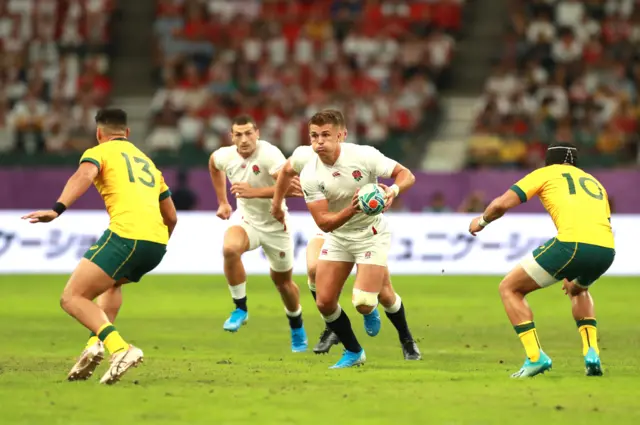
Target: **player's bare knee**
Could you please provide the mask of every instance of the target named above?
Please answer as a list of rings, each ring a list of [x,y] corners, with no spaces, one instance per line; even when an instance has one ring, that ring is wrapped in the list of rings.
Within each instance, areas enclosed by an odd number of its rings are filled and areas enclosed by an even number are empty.
[[[242,253],[242,249],[239,245],[235,244],[224,244],[223,247],[223,255],[225,259],[233,259],[241,256],[243,252]]]
[[[68,312],[72,303],[73,295],[71,291],[65,289],[61,295],[60,300],[60,305],[63,310],[67,312]]]
[[[310,281],[311,282],[315,282],[316,278],[316,275],[317,265],[315,264],[308,266],[307,271],[307,275]]]
[[[331,299],[318,296],[316,300],[316,305],[320,313],[324,316],[329,316],[337,310],[338,306],[338,301]]]
[[[365,315],[370,313],[377,307],[378,303],[378,297],[379,293],[375,292],[370,292],[364,291],[354,288],[352,296],[352,301],[354,306],[358,312]]]
[[[513,286],[507,279],[503,279],[499,285],[498,290],[501,297],[502,298],[508,297],[509,296],[516,292]]]

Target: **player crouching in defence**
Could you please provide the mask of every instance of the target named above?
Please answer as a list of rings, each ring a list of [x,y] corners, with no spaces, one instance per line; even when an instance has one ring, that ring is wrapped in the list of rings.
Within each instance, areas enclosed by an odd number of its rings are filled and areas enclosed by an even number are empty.
[[[246,274],[241,258],[243,253],[262,247],[269,261],[271,278],[280,294],[285,307],[291,330],[292,352],[302,352],[307,350],[308,343],[302,320],[302,308],[299,301],[299,289],[292,279],[292,273],[294,256],[292,236],[287,229],[286,223],[277,222],[270,214],[271,197],[273,196],[277,173],[285,161],[285,157],[277,147],[263,140],[259,140],[259,132],[253,119],[245,114],[234,119],[231,130],[232,146],[220,148],[211,155],[209,162],[209,170],[219,205],[217,216],[225,221],[231,217],[232,209],[227,199],[226,186],[227,176],[232,184],[231,190],[237,199],[242,222],[229,227],[225,234],[223,243],[224,271],[234,303],[236,307],[222,327],[227,331],[236,332],[248,319],[248,313],[246,289]],[[302,196],[299,186],[293,186],[289,192],[293,196]],[[282,208],[286,210],[286,204],[282,200]]]
[[[413,185],[415,178],[409,170],[383,155],[373,147],[342,143],[341,125],[333,113],[321,112],[314,115],[308,124],[314,155],[302,168],[300,174],[301,184],[307,205],[318,227],[328,234],[321,251],[316,273],[316,303],[328,326],[334,331],[345,348],[343,356],[332,368],[345,368],[362,364],[366,361],[365,353],[352,330],[349,319],[339,304],[339,297],[345,282],[354,266],[358,266],[352,299],[357,310],[365,316],[365,328],[370,335],[378,334],[380,322],[376,309],[379,297],[383,290],[387,271],[387,256],[391,240],[391,234],[383,215],[369,216],[359,213],[355,194],[364,184],[377,182],[378,177],[395,178],[395,184],[389,188],[385,187],[387,208],[397,195]],[[280,205],[290,180],[296,173],[296,166],[290,160],[281,171],[272,202],[272,213],[277,220],[284,221],[285,214]],[[393,293],[393,305],[386,306],[397,313],[394,324],[402,322],[401,328],[408,329],[400,297]]]
[[[468,229],[474,236],[490,223],[504,215],[508,210],[538,195],[544,207],[550,215],[558,231],[557,236],[535,250],[521,261],[500,283],[499,290],[506,312],[525,349],[527,358],[520,370],[512,375],[513,379],[531,377],[551,369],[552,359],[542,351],[533,319],[533,314],[525,298],[529,293],[549,286],[560,280],[564,280],[563,289],[571,299],[573,316],[582,339],[586,376],[599,376],[603,374],[600,362],[594,304],[588,288],[609,269],[615,257],[614,239],[610,223],[610,208],[606,191],[597,179],[577,167],[577,149],[570,144],[563,143],[549,146],[546,155],[546,166],[534,171],[515,184],[501,196],[492,201],[482,216],[474,219]]]
[[[47,223],[57,218],[89,189],[93,182],[104,200],[110,217],[109,227],[95,245],[89,248],[69,279],[60,300],[63,309],[93,333],[79,359],[68,374],[68,381],[85,380],[91,376],[103,358],[105,345],[111,355],[110,366],[99,383],[112,384],[118,381],[128,369],[143,361],[143,351],[127,343],[113,325],[122,303],[121,285],[128,282],[137,282],[160,263],[166,251],[166,246],[177,221],[175,208],[161,173],[147,156],[127,140],[129,135],[126,112],[118,109],[100,110],[96,116],[98,145],[85,151],[75,174],[70,178],[52,210],[33,212],[23,217],[33,223]]]

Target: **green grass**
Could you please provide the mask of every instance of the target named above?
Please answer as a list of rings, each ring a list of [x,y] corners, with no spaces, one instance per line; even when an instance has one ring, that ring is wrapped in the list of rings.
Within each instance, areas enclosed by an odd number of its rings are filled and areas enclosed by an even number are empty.
[[[520,366],[525,354],[502,309],[497,292],[498,277],[394,277],[394,283],[407,308],[409,322],[425,358],[420,362],[404,362],[393,326],[384,317],[381,335],[371,339],[364,332],[361,319],[349,304],[350,283],[343,303],[367,352],[368,362],[363,368],[330,372],[327,368],[340,356],[336,348],[327,356],[290,353],[288,326],[277,293],[265,277],[251,277],[248,286],[251,321],[236,334],[222,332],[222,324],[232,307],[224,278],[217,276],[151,276],[125,288],[125,303],[116,324],[124,337],[146,351],[145,364],[129,373],[116,387],[99,386],[96,375],[90,382],[65,383],[66,373],[81,350],[88,332],[61,311],[57,300],[67,276],[0,276],[0,422],[4,424],[253,424],[389,424],[402,421],[421,424],[640,424],[640,377],[638,361],[640,310],[633,307],[640,293],[637,279],[604,278],[594,286],[605,374],[601,379],[584,377],[580,340],[570,313],[570,305],[558,285],[530,296],[543,348],[555,360],[552,372],[526,381],[512,381],[508,375]],[[305,285],[301,284],[305,323],[312,345],[323,325]]]

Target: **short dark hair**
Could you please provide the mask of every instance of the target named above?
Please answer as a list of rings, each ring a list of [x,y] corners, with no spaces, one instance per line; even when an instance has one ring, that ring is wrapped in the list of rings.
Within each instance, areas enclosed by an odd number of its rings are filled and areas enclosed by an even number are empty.
[[[113,108],[106,108],[98,111],[95,117],[96,124],[109,127],[126,129],[127,125],[127,115],[125,111],[121,109]]]
[[[562,142],[552,144],[547,148],[545,159],[545,165],[547,166],[557,164],[567,164],[575,166],[577,165],[578,153],[576,146],[570,143]]]
[[[252,124],[254,128],[258,128],[255,121],[252,116],[251,116],[247,114],[242,114],[233,118],[231,126],[232,125],[241,125]]]
[[[342,128],[346,128],[346,121],[344,116],[342,112],[336,109],[326,109],[321,112],[334,115],[338,122],[339,122],[338,126]]]
[[[334,126],[339,127],[344,125],[342,120],[342,125],[340,119],[337,115],[332,112],[324,110],[326,111],[320,111],[313,115],[309,121],[309,125],[316,125],[321,126],[325,125],[330,124]]]

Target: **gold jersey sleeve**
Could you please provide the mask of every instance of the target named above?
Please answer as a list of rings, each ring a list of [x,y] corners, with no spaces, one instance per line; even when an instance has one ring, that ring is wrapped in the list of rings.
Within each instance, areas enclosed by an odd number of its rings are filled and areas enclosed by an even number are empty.
[[[169,188],[165,182],[161,172],[157,169],[153,161],[131,143],[122,139],[106,142],[85,151],[80,160],[81,163],[86,162],[92,163],[99,169],[99,173],[94,182],[97,189],[103,199],[110,218],[109,229],[124,238],[142,240],[165,244],[168,242],[168,231],[160,212],[160,202],[171,195]]]
[[[578,168],[568,165],[552,165],[533,171],[511,187],[523,203],[537,195],[544,207],[550,215],[558,231],[557,239],[561,241],[586,243],[610,248],[614,248],[614,240],[610,222],[610,209],[607,192],[599,181],[593,176]]]

